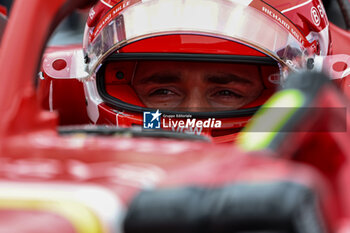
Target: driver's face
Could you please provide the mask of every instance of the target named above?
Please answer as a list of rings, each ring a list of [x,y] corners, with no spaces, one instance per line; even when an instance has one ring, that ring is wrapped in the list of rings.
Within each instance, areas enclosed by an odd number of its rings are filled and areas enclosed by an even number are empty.
[[[261,93],[263,89],[263,85],[260,76],[258,67],[253,65],[223,63],[189,62],[159,61],[143,61],[138,63],[132,82],[132,85],[140,99],[146,107],[153,108],[184,111],[209,111],[230,110],[237,109],[255,100]]]

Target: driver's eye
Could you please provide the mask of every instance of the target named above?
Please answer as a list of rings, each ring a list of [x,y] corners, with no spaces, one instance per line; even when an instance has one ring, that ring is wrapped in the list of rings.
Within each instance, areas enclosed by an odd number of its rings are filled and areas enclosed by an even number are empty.
[[[228,90],[223,90],[219,91],[213,94],[213,96],[222,97],[229,97],[242,98],[243,96],[239,94],[238,94],[235,92]]]
[[[168,89],[158,89],[150,93],[150,96],[163,96],[172,95],[176,95],[176,93]]]

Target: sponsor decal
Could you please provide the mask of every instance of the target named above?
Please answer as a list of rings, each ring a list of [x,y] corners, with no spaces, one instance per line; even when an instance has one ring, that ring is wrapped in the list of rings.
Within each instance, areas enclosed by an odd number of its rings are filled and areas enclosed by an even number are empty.
[[[250,6],[262,12],[277,22],[289,32],[295,39],[299,41],[302,46],[307,47],[311,47],[313,44],[309,42],[306,38],[296,27],[289,19],[279,12],[267,4],[259,0],[253,0]]]
[[[312,7],[311,10],[311,16],[313,23],[317,26],[319,26],[321,21],[319,12],[318,11],[316,8],[317,7]]]
[[[264,6],[263,5],[262,10],[263,12],[267,14],[273,18],[277,21],[288,30],[291,30],[291,26],[288,24],[287,20],[284,19],[280,16],[282,15],[279,15],[275,12],[271,10],[270,10]]]

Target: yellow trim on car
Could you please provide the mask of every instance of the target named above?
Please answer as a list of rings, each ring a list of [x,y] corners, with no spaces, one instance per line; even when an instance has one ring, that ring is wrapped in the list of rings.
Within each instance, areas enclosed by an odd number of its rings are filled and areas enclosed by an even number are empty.
[[[241,133],[239,134],[237,143],[239,147],[246,151],[253,151],[266,149],[271,143],[275,137],[286,123],[300,107],[302,107],[305,102],[305,98],[302,92],[296,89],[289,89],[278,92],[270,98],[254,116]],[[279,108],[279,111],[274,111],[273,108]],[[278,116],[273,115],[278,112]],[[264,131],[260,131],[263,127]]]
[[[72,224],[75,229],[77,233],[104,233],[103,228],[99,220],[95,214],[86,206],[80,203],[72,201],[66,200],[37,200],[15,199],[0,199],[0,209],[28,210],[39,211],[44,211],[57,214],[65,218]]]

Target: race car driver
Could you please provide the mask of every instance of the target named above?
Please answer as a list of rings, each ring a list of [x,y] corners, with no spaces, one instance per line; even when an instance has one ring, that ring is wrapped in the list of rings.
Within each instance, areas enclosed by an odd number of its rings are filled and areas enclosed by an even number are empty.
[[[231,141],[256,111],[284,81],[289,73],[310,68],[315,57],[329,54],[331,48],[327,18],[322,4],[319,0],[294,2],[287,1],[235,0],[186,0],[182,1],[162,0],[143,1],[139,0],[102,0],[90,10],[85,32],[84,41],[85,70],[89,75],[83,81],[88,113],[91,122],[98,124],[107,124],[122,127],[143,126],[145,113],[157,111],[163,113],[162,117],[188,116],[197,120],[214,119],[221,122],[220,128],[211,128],[200,130],[189,129],[209,136],[220,142]],[[178,131],[187,131],[179,128],[178,123],[168,129]]]
[[[259,74],[259,70],[257,66],[251,66],[244,64],[216,63],[190,62],[158,61],[144,61],[138,63],[131,85],[143,104],[149,108],[196,112],[205,110],[213,112],[226,109],[231,110],[240,108],[250,103],[259,97],[264,88]]]

